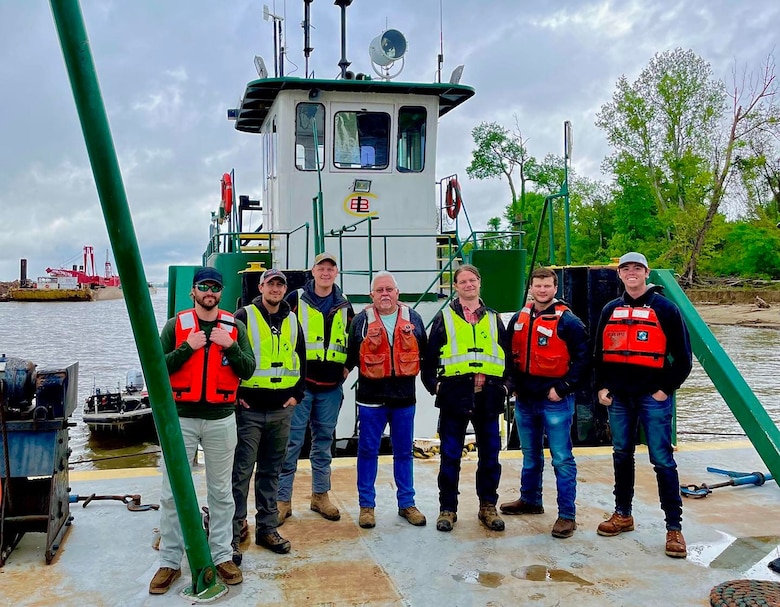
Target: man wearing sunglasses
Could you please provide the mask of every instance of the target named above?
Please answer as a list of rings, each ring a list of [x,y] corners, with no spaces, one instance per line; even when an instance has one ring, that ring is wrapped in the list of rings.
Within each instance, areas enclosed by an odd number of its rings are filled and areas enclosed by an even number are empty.
[[[242,572],[231,559],[232,522],[235,509],[230,480],[237,438],[235,413],[237,392],[240,379],[251,377],[256,364],[245,325],[219,307],[223,284],[222,274],[214,268],[204,267],[195,272],[191,294],[195,307],[180,312],[166,323],[161,333],[161,341],[169,374],[188,460],[192,463],[199,443],[203,449],[206,472],[207,498],[210,516],[208,540],[212,559],[221,578],[230,585],[242,582]],[[150,583],[149,593],[164,594],[181,575],[181,561],[184,551],[183,537],[172,494],[167,469],[163,466],[163,483],[160,502],[161,533],[160,554],[160,567]]]
[[[246,322],[250,342],[255,355],[256,365],[250,378],[242,381],[238,391],[240,406],[237,413],[238,443],[233,470],[233,494],[236,507],[233,522],[233,558],[240,562],[242,555],[239,544],[246,517],[250,478],[255,473],[254,487],[256,510],[255,543],[279,554],[289,553],[291,547],[290,542],[278,534],[279,519],[277,501],[279,478],[287,449],[294,406],[303,399],[306,368],[305,338],[297,318],[284,298],[287,290],[286,274],[277,269],[268,269],[262,274],[258,287],[261,294],[248,305],[236,311],[236,318]]]

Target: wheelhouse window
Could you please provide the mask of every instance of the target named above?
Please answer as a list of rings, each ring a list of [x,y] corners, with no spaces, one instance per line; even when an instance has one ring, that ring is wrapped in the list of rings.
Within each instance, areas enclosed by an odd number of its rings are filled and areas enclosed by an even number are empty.
[[[427,113],[425,107],[403,107],[399,110],[398,119],[397,168],[401,172],[421,172],[424,168]]]
[[[334,166],[343,169],[384,169],[388,167],[389,156],[390,117],[387,113],[377,112],[355,111],[342,111],[336,113],[334,119]]]
[[[321,170],[324,166],[325,126],[325,109],[323,104],[315,103],[299,103],[296,107],[296,122],[295,161],[297,169],[305,171],[313,171],[317,169],[317,160]],[[316,145],[314,132],[316,124]]]

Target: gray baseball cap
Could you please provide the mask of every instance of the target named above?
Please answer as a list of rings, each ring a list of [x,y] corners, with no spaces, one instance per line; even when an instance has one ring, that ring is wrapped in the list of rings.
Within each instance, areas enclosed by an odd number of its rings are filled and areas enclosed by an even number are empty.
[[[618,267],[621,267],[627,264],[632,263],[636,263],[641,265],[649,269],[649,266],[646,258],[643,254],[636,252],[629,252],[620,257]]]

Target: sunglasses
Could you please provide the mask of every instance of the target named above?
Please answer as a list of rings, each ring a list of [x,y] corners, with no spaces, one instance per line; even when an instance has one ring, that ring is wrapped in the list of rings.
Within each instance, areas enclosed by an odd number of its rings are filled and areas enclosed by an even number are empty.
[[[214,293],[218,293],[223,290],[223,286],[214,284],[212,285],[202,283],[195,285],[198,290],[202,292],[206,292],[210,291]]]

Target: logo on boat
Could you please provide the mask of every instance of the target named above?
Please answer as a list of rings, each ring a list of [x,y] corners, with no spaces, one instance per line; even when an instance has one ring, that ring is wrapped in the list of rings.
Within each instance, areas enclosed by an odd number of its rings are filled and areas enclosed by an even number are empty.
[[[344,200],[343,206],[346,213],[358,217],[370,217],[378,215],[378,211],[375,206],[378,199],[376,195],[372,193],[361,193],[351,192]]]

